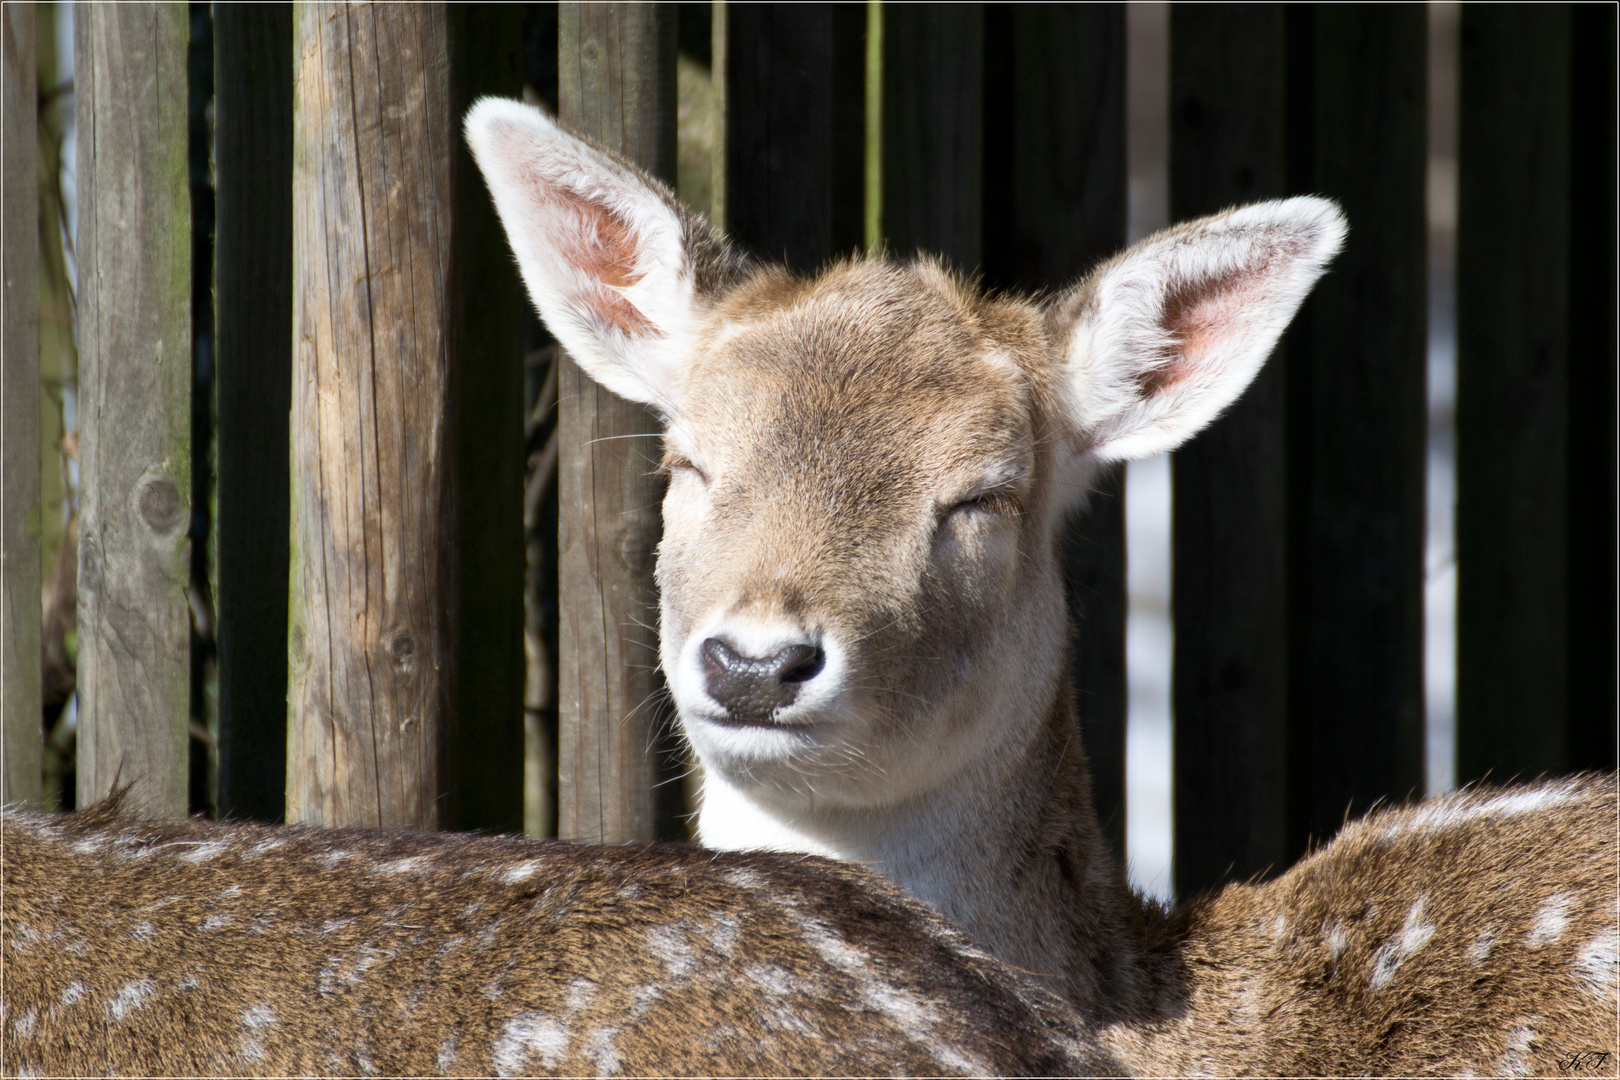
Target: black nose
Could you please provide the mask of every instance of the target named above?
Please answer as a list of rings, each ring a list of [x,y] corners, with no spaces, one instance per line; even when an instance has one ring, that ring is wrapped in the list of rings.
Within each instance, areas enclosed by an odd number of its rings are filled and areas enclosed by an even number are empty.
[[[776,710],[792,703],[797,697],[799,685],[817,675],[825,665],[825,654],[820,648],[809,644],[790,645],[766,657],[754,657],[740,654],[722,639],[710,637],[703,642],[701,649],[706,689],[709,695],[727,711],[727,720],[736,724],[763,724],[769,722]]]

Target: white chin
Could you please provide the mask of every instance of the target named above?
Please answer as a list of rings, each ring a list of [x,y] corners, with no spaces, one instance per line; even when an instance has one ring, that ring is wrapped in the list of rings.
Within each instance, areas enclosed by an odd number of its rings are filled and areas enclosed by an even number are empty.
[[[762,725],[733,725],[709,719],[701,714],[694,715],[683,708],[680,718],[687,737],[707,765],[730,773],[734,768],[746,769],[753,765],[792,761],[814,753],[822,744],[813,726],[780,724]]]

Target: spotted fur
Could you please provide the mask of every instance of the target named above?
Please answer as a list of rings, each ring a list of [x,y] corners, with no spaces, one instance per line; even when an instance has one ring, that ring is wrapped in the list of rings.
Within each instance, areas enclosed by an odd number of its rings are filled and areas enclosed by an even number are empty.
[[[503,838],[130,819],[105,806],[67,818],[7,810],[0,821],[4,890],[0,913],[0,1071],[5,1075],[548,1075],[1117,1074],[1120,1070],[1062,1005],[978,951],[945,921],[865,871],[815,858],[708,852],[678,845],[595,848]]]

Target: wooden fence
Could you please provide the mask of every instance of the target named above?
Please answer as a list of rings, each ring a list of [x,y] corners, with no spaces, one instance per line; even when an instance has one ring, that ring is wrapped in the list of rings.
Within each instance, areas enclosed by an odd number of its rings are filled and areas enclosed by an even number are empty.
[[[82,804],[123,778],[153,814],[204,805],[186,768],[196,696],[192,567],[215,537],[219,813],[340,823],[511,829],[519,823],[524,699],[524,334],[518,283],[457,123],[474,96],[532,88],[572,125],[673,181],[676,168],[676,50],[694,52],[712,70],[719,118],[714,215],[740,244],[804,269],[862,246],[938,251],[1000,288],[1058,285],[1125,241],[1125,14],[1120,6],[563,5],[216,5],[210,25],[182,5],[81,5],[75,34],[79,185],[80,506],[77,795]],[[1426,16],[1423,7],[1186,7],[1170,15],[1170,209],[1177,219],[1248,200],[1312,191],[1339,199],[1353,224],[1348,246],[1244,401],[1174,459],[1176,891],[1283,867],[1352,812],[1422,790],[1426,278]],[[1615,767],[1615,13],[1612,6],[1466,6],[1461,17],[1457,263],[1458,780]],[[557,417],[530,418],[528,436],[556,429],[556,542],[532,542],[530,579],[558,582],[554,662],[555,748],[556,817],[562,835],[613,841],[677,833],[680,805],[657,701],[650,564],[658,528],[650,417],[591,384],[563,357],[556,375]],[[5,6],[4,799],[40,798],[38,416],[34,7]],[[1084,731],[1104,821],[1122,844],[1125,742],[1123,489],[1116,475],[1065,540]],[[214,173],[204,204],[188,171],[187,93],[207,78],[213,89]],[[193,337],[210,340],[217,412],[194,415]],[[213,215],[213,317],[191,239],[195,216]],[[192,440],[218,439],[212,535]]]

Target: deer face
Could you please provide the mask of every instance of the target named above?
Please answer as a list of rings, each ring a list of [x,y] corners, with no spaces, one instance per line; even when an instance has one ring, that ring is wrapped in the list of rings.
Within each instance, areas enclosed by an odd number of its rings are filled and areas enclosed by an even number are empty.
[[[849,803],[899,798],[981,749],[995,723],[974,701],[984,678],[1040,677],[1041,661],[1062,650],[1063,618],[1049,534],[1053,427],[1043,410],[1046,350],[1040,321],[1018,305],[985,302],[935,267],[849,262],[806,282],[768,273],[722,300],[696,335],[687,392],[668,420],[663,465],[670,474],[658,568],[662,605],[662,661],[686,731],[705,761],[748,790]],[[1008,630],[1033,616],[1043,632]]]
[[[657,572],[662,595],[661,658],[687,734],[707,766],[748,797],[781,810],[882,805],[949,782],[967,762],[1017,754],[1036,726],[1013,720],[1050,708],[1064,671],[1066,625],[1052,535],[1096,467],[1169,449],[1203,426],[1243,390],[1343,238],[1343,219],[1329,202],[1306,198],[1241,208],[1145,240],[1045,304],[985,297],[930,262],[848,261],[805,281],[736,256],[656,183],[522,104],[489,99],[468,114],[467,132],[541,316],[579,364],[607,388],[656,408],[667,422],[663,465],[670,479]]]

